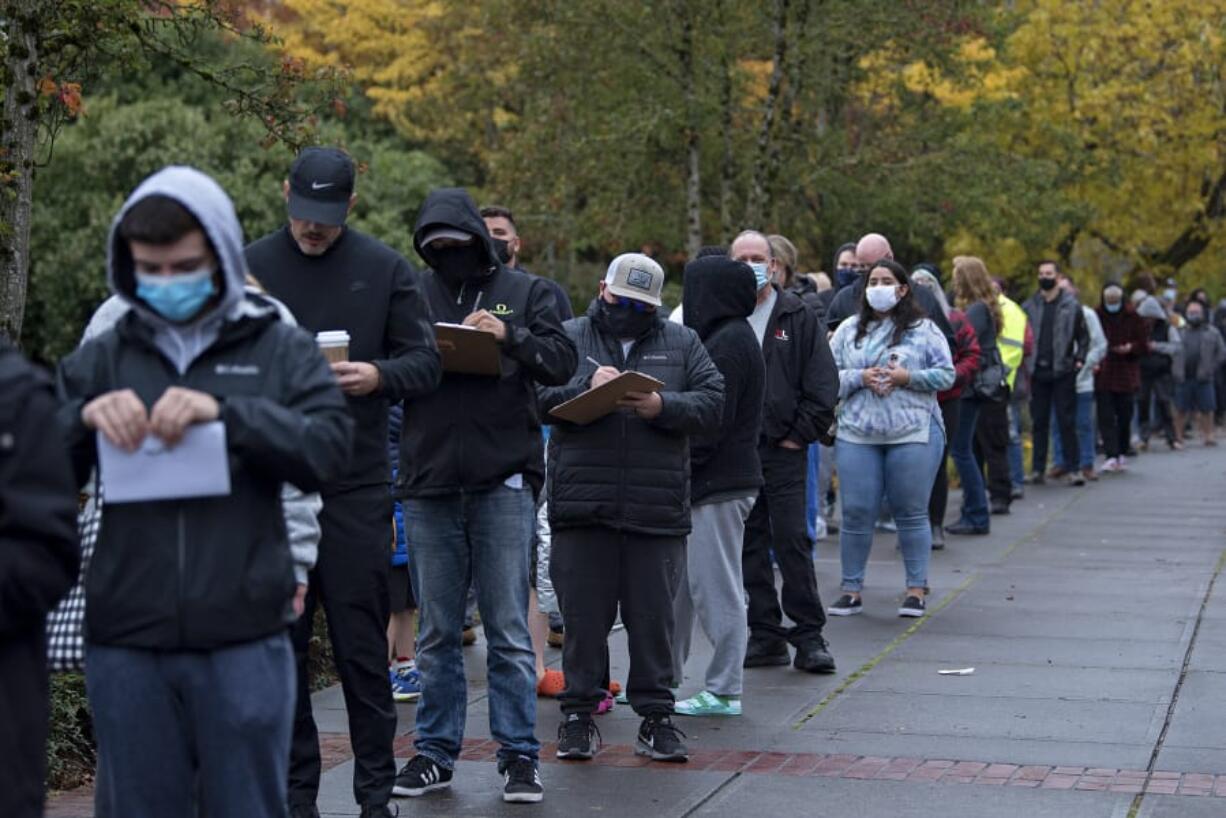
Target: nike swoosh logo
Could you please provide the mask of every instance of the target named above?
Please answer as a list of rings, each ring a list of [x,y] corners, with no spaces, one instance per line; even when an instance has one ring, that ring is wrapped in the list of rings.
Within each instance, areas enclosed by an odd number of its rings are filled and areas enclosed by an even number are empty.
[[[324,183],[312,182],[311,186],[312,190],[320,190],[332,187],[335,183]]]

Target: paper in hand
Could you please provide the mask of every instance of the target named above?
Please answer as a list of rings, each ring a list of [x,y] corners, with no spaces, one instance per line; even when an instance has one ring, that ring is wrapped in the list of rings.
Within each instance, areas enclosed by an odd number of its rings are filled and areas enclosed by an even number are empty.
[[[225,428],[221,420],[189,426],[179,444],[169,448],[159,437],[149,434],[135,452],[128,452],[111,444],[100,431],[96,436],[100,476],[106,504],[111,504],[230,495],[231,485]]]

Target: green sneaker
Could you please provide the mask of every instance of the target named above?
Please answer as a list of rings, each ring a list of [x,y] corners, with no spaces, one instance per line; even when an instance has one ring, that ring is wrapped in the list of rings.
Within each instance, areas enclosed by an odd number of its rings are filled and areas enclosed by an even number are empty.
[[[742,714],[740,697],[722,697],[704,690],[691,698],[675,702],[674,711],[678,716],[738,716]]]

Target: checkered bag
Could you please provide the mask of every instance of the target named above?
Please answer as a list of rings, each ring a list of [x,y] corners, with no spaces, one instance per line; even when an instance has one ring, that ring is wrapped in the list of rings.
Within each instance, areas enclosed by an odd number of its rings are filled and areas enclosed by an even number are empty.
[[[83,634],[86,603],[84,581],[94,549],[102,517],[102,499],[95,493],[90,497],[78,515],[78,529],[81,552],[80,572],[76,582],[68,594],[50,614],[47,621],[47,635],[48,667],[51,672],[80,671],[84,669],[84,639]]]

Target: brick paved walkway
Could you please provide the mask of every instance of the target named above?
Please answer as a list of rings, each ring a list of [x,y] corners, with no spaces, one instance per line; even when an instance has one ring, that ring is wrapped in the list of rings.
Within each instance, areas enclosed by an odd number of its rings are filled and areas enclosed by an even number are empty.
[[[681,720],[693,755],[688,765],[655,764],[632,754],[637,718],[624,706],[597,721],[607,742],[592,763],[555,762],[549,742],[542,747],[546,800],[533,814],[568,815],[595,810],[606,816],[773,815],[850,814],[872,816],[1155,818],[1226,816],[1226,630],[1226,593],[1215,581],[1223,562],[1226,505],[1221,502],[1226,456],[1195,446],[1183,454],[1145,454],[1131,472],[1083,488],[1033,487],[1009,516],[995,518],[991,537],[950,540],[949,549],[933,556],[931,613],[917,622],[894,616],[903,575],[891,536],[878,536],[867,579],[865,615],[830,621],[826,633],[839,664],[839,674],[821,678],[778,667],[747,672],[743,718]],[[466,652],[471,693],[466,745],[450,793],[400,803],[403,812],[414,816],[523,814],[500,803],[479,646]],[[350,788],[352,768],[341,696],[334,688],[315,696],[326,761],[319,808],[327,816],[357,815]],[[828,598],[838,587],[837,539],[819,544],[819,584]],[[74,818],[91,815],[87,792],[61,795],[47,814]],[[396,757],[411,756],[413,706],[402,706]],[[552,739],[560,717],[551,702],[540,700],[538,737]],[[706,655],[700,636],[682,693],[700,685]],[[624,634],[612,638],[615,676],[625,679]],[[971,677],[940,676],[936,670],[972,666]]]

